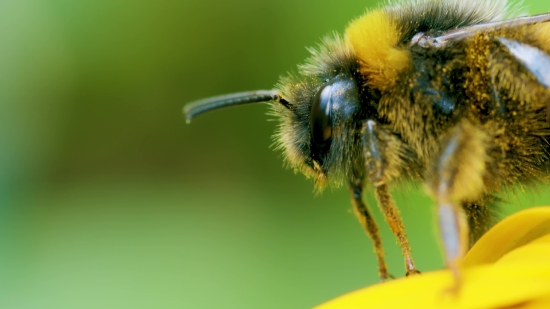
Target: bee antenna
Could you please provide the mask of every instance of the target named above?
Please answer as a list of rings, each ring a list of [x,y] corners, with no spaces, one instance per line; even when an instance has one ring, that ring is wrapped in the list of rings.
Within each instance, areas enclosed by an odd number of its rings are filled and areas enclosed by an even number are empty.
[[[191,103],[185,106],[183,111],[186,116],[187,122],[189,123],[191,119],[205,112],[228,106],[248,104],[254,103],[271,102],[271,101],[278,102],[290,110],[290,104],[282,98],[281,94],[276,90],[259,90],[255,91],[243,92],[213,97],[200,100]]]

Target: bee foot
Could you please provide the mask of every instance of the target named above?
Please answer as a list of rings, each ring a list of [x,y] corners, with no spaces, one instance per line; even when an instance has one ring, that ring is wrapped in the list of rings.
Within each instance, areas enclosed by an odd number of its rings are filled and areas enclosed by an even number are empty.
[[[416,269],[409,269],[406,273],[406,277],[413,276],[421,274],[421,272]]]
[[[452,286],[449,287],[443,290],[443,295],[446,296],[454,298],[458,298],[462,285],[462,281],[458,271],[457,267],[451,265],[450,270],[453,276],[453,281]]]
[[[380,276],[380,282],[385,282],[391,280],[396,278],[391,274],[387,273],[386,273],[385,274]]]

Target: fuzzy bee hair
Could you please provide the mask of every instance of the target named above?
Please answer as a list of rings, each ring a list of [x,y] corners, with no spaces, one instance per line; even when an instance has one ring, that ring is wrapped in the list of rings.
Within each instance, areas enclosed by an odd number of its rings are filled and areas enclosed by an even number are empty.
[[[390,1],[388,5],[374,12],[370,11],[350,24],[344,37],[336,33],[326,36],[317,48],[309,48],[311,55],[299,68],[299,74],[289,74],[281,78],[278,88],[288,102],[292,102],[293,109],[289,110],[277,104],[273,104],[274,114],[282,119],[281,124],[275,136],[277,148],[283,150],[289,166],[314,179],[317,188],[321,189],[327,184],[340,185],[344,183],[342,177],[350,172],[354,165],[361,165],[363,161],[354,159],[361,150],[355,147],[357,127],[343,122],[341,135],[344,149],[335,146],[336,151],[328,154],[323,165],[311,159],[309,131],[309,121],[312,99],[319,87],[339,74],[353,78],[357,70],[362,70],[363,75],[371,76],[365,83],[372,83],[373,77],[368,71],[398,74],[402,69],[408,59],[393,59],[387,52],[405,53],[400,46],[407,45],[414,35],[421,32],[429,32],[436,34],[461,27],[499,20],[516,15],[520,8],[519,4],[511,5],[505,0],[476,1],[472,0],[467,1],[453,0],[448,1],[414,0],[412,1]],[[403,161],[410,150],[403,144],[393,160]],[[378,88],[393,87],[392,77],[387,76],[379,83]],[[379,95],[375,89],[365,89],[372,92],[370,98],[375,101]]]
[[[424,183],[436,202],[447,263],[455,272],[464,253],[494,222],[495,207],[503,190],[549,182],[550,167],[550,13],[504,20],[519,12],[519,5],[510,5],[504,0],[470,1],[456,0],[411,0],[390,3],[386,6],[368,11],[348,25],[344,35],[334,33],[326,37],[317,48],[310,48],[311,55],[297,72],[282,76],[275,90],[242,93],[199,101],[185,108],[189,117],[222,106],[272,101],[272,114],[281,120],[275,136],[278,149],[283,150],[288,165],[313,179],[318,191],[329,185],[347,185],[357,217],[374,244],[381,280],[389,277],[377,225],[362,198],[364,187],[374,189],[376,199],[400,245],[408,275],[417,273],[397,207],[390,193],[391,186],[405,180]]]

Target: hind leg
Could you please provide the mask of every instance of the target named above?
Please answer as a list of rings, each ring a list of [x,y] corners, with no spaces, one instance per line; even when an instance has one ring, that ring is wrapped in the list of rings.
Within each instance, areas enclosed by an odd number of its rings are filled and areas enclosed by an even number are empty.
[[[470,242],[478,238],[487,228],[490,222],[491,212],[484,198],[487,194],[486,181],[488,174],[490,140],[489,135],[481,129],[465,121],[451,130],[442,145],[439,157],[435,160],[429,186],[437,202],[439,223],[447,264],[452,271],[458,276],[459,261],[465,254],[470,246]]]

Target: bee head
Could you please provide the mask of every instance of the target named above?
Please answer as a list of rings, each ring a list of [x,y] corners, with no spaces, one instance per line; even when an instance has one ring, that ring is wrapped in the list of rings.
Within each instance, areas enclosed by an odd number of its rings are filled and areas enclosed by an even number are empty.
[[[289,74],[282,77],[276,89],[245,92],[208,98],[186,105],[184,109],[188,122],[196,116],[205,112],[227,106],[266,102],[272,102],[272,114],[281,121],[275,137],[277,148],[283,150],[289,166],[315,180],[316,187],[320,189],[330,182],[332,184],[341,184],[344,175],[348,175],[353,170],[361,171],[365,168],[356,168],[363,165],[360,133],[364,120],[369,112],[369,100],[361,100],[362,92],[366,92],[363,82],[359,80],[361,75],[358,69],[358,63],[353,49],[348,41],[337,34],[334,34],[325,38],[317,49],[310,49],[312,55],[299,69],[299,74]]]
[[[400,37],[396,26],[384,11],[378,10],[367,14],[354,21],[348,26],[345,38],[335,33],[326,37],[317,48],[310,48],[311,55],[299,69],[298,74],[289,74],[282,77],[275,90],[247,92],[217,97],[199,101],[186,106],[185,111],[189,120],[193,117],[206,111],[226,106],[262,102],[272,102],[272,114],[280,120],[280,125],[275,136],[277,148],[282,150],[289,166],[314,179],[317,189],[321,189],[328,184],[338,185],[351,177],[362,178],[365,170],[362,152],[361,132],[366,119],[377,118],[377,106],[381,91],[386,91],[396,80],[400,73],[410,62],[410,57],[407,52],[397,47]]]
[[[348,41],[335,34],[324,39],[321,45],[316,49],[310,49],[312,55],[305,64],[300,66],[298,74],[292,74],[282,77],[277,89],[289,105],[285,107],[278,104],[273,105],[273,114],[280,118],[281,123],[275,137],[279,147],[284,151],[288,164],[296,170],[314,179],[318,189],[324,187],[327,183],[340,184],[344,176],[355,170],[358,172],[364,169],[355,167],[362,166],[360,134],[363,121],[369,112],[368,104],[362,103],[363,82],[361,81],[355,54]]]

